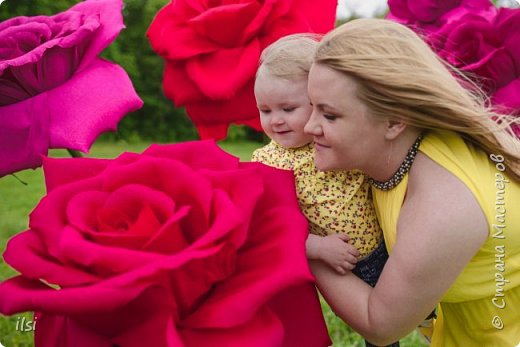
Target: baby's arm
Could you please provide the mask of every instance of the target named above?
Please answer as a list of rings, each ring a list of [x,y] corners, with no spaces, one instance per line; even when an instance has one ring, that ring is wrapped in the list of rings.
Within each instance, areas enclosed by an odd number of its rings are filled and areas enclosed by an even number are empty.
[[[310,234],[306,242],[306,252],[308,259],[321,260],[330,266],[337,272],[342,275],[353,269],[357,262],[358,250],[353,246],[347,242],[351,238],[346,234],[340,233],[325,236],[321,236]]]

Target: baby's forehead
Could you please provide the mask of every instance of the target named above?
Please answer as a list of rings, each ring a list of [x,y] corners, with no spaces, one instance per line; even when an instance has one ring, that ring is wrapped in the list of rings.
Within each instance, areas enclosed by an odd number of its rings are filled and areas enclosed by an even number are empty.
[[[300,79],[296,81],[292,81],[271,76],[267,78],[260,77],[255,84],[254,91],[256,101],[258,105],[284,106],[298,104],[303,104],[308,103],[307,81]]]

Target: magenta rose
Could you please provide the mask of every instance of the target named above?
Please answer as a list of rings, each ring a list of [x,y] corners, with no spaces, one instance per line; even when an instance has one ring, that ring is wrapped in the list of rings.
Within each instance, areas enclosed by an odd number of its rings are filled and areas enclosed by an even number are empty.
[[[446,23],[461,17],[466,13],[474,13],[485,17],[492,16],[495,12],[495,8],[493,4],[490,0],[388,0],[389,12],[387,18],[412,27],[426,33],[441,27]]]
[[[304,32],[325,33],[334,26],[337,1],[327,0],[322,1],[264,0],[227,1],[177,0],[171,2],[158,12],[147,33],[154,50],[166,60],[163,84],[165,93],[177,106],[185,106],[188,114],[197,127],[202,138],[210,138],[221,139],[225,137],[229,123],[245,124],[259,130],[261,129],[253,91],[253,84],[260,54],[265,47],[279,38],[293,33]]]
[[[315,347],[331,345],[305,255],[307,223],[298,206],[292,174],[256,163],[243,163],[219,149],[214,142],[206,141],[171,145],[153,145],[142,154],[126,153],[113,160],[78,158],[43,160],[48,193],[30,215],[29,229],[13,237],[8,243],[4,256],[5,261],[22,274],[0,284],[0,312],[6,315],[28,310],[39,312],[35,335],[36,346],[141,346],[145,343],[153,347],[168,346],[257,347],[274,346]]]
[[[121,0],[89,0],[76,5],[69,10],[53,16],[17,17],[0,23],[0,177],[16,171],[41,165],[41,156],[47,153],[48,148],[66,148],[86,152],[99,134],[108,130],[114,130],[120,119],[127,113],[141,107],[142,102],[137,95],[126,73],[121,67],[98,57],[99,53],[113,41],[123,27]]]
[[[502,111],[509,113],[520,114],[520,53],[520,9],[514,9],[500,8],[496,16],[490,19],[474,14],[468,13],[457,20],[449,23],[432,35],[431,39],[439,55],[455,66],[474,75],[479,77],[479,82],[490,96],[493,103]]]

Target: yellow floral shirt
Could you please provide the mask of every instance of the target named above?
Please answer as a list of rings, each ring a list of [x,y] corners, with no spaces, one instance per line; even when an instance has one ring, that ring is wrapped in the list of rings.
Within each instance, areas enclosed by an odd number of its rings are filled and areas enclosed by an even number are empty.
[[[330,234],[341,232],[347,233],[351,238],[351,242],[359,251],[362,258],[370,253],[378,246],[382,239],[382,232],[378,223],[371,196],[371,189],[363,174],[359,171],[319,171],[314,165],[314,145],[310,144],[296,149],[284,148],[273,141],[267,145],[254,151],[252,161],[260,162],[280,169],[293,170],[295,178],[296,189],[300,206],[309,223],[311,233],[323,236]]]

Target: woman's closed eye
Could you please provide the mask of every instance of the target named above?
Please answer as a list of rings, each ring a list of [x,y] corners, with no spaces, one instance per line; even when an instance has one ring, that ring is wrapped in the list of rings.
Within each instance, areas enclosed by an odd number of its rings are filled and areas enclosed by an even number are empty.
[[[327,114],[323,114],[323,116],[326,120],[333,121],[337,119],[338,117],[333,115]]]

